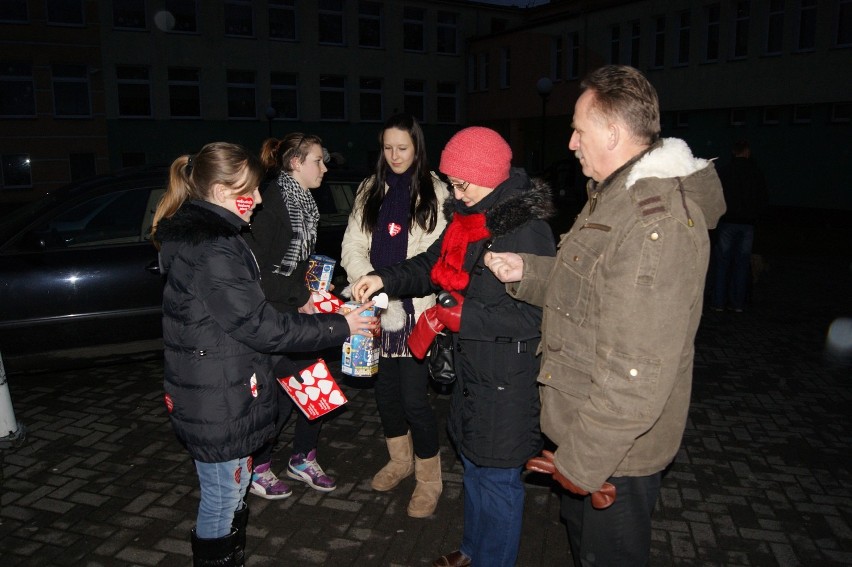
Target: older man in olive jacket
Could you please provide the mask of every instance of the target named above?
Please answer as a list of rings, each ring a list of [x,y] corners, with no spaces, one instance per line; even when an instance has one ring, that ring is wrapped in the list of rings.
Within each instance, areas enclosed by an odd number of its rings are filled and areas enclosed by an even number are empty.
[[[550,473],[567,489],[562,505],[575,565],[647,565],[650,549],[651,515],[659,490],[662,471],[673,461],[682,439],[690,400],[695,337],[702,311],[703,289],[710,248],[708,233],[725,209],[721,188],[713,163],[693,156],[684,141],[660,138],[657,94],[643,75],[631,67],[609,66],[595,71],[583,83],[584,91],[576,103],[570,148],[576,152],[588,181],[589,200],[569,232],[562,236],[557,257],[493,253],[484,261],[516,298],[544,307],[540,380],[542,405],[542,430],[559,448],[529,461],[528,468]],[[599,492],[602,488],[616,500],[609,508]]]

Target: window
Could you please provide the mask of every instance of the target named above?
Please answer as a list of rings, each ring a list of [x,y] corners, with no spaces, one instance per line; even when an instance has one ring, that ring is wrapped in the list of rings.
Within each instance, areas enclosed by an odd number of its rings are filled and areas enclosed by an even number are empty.
[[[0,116],[7,117],[36,117],[35,90],[31,63],[8,61],[1,61],[0,66]]]
[[[47,20],[47,24],[53,24],[79,26],[84,25],[84,16],[82,0],[46,0]]]
[[[799,0],[799,10],[798,15],[799,19],[797,29],[797,39],[796,43],[798,51],[809,51],[814,49],[816,44],[816,34],[817,0]]]
[[[382,79],[362,77],[359,82],[360,114],[361,121],[381,121],[383,118]]]
[[[253,12],[252,3],[248,0],[229,0],[225,2],[224,11],[225,35],[243,37],[254,37],[253,16]]]
[[[379,3],[361,0],[359,3],[359,45],[363,47],[382,47],[383,42],[382,33],[382,7]]]
[[[458,84],[447,82],[437,82],[437,122],[454,124],[458,122]]]
[[[120,29],[146,29],[146,19],[145,0],[112,0],[113,18],[113,27]]]
[[[425,100],[425,86],[423,81],[419,80],[405,79],[403,85],[403,103],[404,111],[414,116],[421,123],[425,123],[425,114],[424,110]]]
[[[511,84],[511,50],[507,47],[502,47],[500,50],[499,73],[499,80],[500,88],[508,88]]]
[[[635,68],[639,68],[639,62],[641,41],[640,22],[637,20],[629,23],[630,29],[630,41],[628,44],[629,53],[627,59],[629,65]]]
[[[346,109],[346,82],[344,77],[328,75],[320,75],[320,116],[321,120],[336,120],[340,121],[345,120],[347,116]]]
[[[764,108],[763,113],[763,118],[762,122],[766,125],[775,125],[781,123],[781,108],[776,106]]]
[[[32,187],[31,164],[30,156],[27,154],[5,154],[0,157],[2,160],[2,185],[4,189],[28,188]]]
[[[718,3],[705,6],[705,30],[703,60],[705,62],[716,62],[719,58],[720,32],[720,5]]]
[[[457,36],[458,32],[457,27],[457,23],[458,15],[451,12],[437,11],[437,23],[436,52],[443,54],[457,54],[458,50],[457,43],[458,43]]]
[[[799,124],[808,124],[812,122],[812,107],[809,105],[796,105],[793,109],[793,122]]]
[[[195,0],[165,0],[165,9],[174,17],[175,22],[173,28],[168,31],[183,33],[194,33],[198,32],[196,4]]]
[[[297,77],[296,73],[272,73],[270,78],[271,88],[271,105],[277,112],[277,116],[285,120],[298,120],[299,116]]]
[[[319,43],[323,44],[344,45],[343,9],[343,0],[319,0],[318,23]]]
[[[94,153],[72,153],[69,155],[70,173],[70,178],[72,182],[94,176],[96,173],[96,161]]]
[[[24,23],[28,22],[27,0],[3,0],[2,4],[0,4],[0,21],[14,23]]]
[[[295,0],[269,0],[269,34],[270,38],[294,41],[297,39],[296,32],[296,23]]]
[[[831,108],[831,112],[830,121],[833,123],[849,123],[852,119],[852,103],[834,103]]]
[[[467,84],[468,92],[472,92],[476,91],[477,85],[478,74],[477,61],[477,56],[474,54],[468,54],[468,79]]]
[[[478,57],[478,81],[477,90],[484,91],[489,88],[489,57],[488,53],[480,53]]]
[[[733,26],[733,45],[732,50],[734,59],[738,59],[745,58],[748,53],[749,29],[750,11],[750,2],[747,0],[740,0],[735,3],[735,12]]]
[[[579,32],[569,32],[567,37],[568,39],[568,59],[567,78],[572,79],[578,79],[580,72],[580,57]]]
[[[227,70],[227,80],[228,116],[230,118],[253,119],[257,117],[256,102],[256,98],[255,75],[253,71]]]
[[[404,50],[421,52],[425,51],[424,16],[424,10],[421,8],[409,7],[405,6],[403,12],[403,44]]]
[[[687,10],[678,14],[677,19],[678,25],[675,64],[681,66],[689,65],[690,55],[690,44],[691,40],[690,25],[690,14]]]
[[[769,0],[766,25],[766,35],[765,40],[764,53],[768,55],[776,55],[781,53],[783,48],[784,22],[784,4],[785,0]]]
[[[852,0],[839,0],[838,4],[837,21],[837,32],[835,38],[835,47],[847,47],[852,46]]]
[[[619,64],[621,44],[620,37],[620,26],[617,24],[610,28],[610,64]]]
[[[90,97],[87,65],[66,65],[58,64],[52,66],[53,95],[54,99],[54,112],[56,117],[91,117]]]
[[[123,117],[151,117],[151,105],[149,71],[147,67],[133,66],[122,66],[116,68],[117,88],[119,115]]]
[[[731,109],[730,116],[730,125],[735,126],[742,126],[746,124],[746,110],[742,108]]]
[[[654,42],[651,53],[651,68],[662,68],[665,63],[665,50],[666,28],[666,16],[657,16],[654,20]]]
[[[564,59],[565,57],[564,44],[562,36],[556,36],[552,38],[551,45],[551,70],[550,74],[554,81],[562,80],[565,67]]]
[[[200,89],[199,70],[188,68],[168,68],[168,81],[170,112],[170,117],[201,118],[200,101]]]

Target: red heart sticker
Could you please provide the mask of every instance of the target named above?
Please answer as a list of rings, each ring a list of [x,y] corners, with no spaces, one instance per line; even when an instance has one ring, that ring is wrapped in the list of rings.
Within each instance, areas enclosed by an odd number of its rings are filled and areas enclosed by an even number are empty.
[[[169,394],[165,394],[164,399],[165,404],[169,413],[172,413],[174,406],[173,401],[170,395]]]
[[[248,196],[242,196],[235,199],[237,209],[241,214],[245,214],[249,210],[250,210],[254,202],[253,198]]]
[[[393,237],[400,233],[402,227],[398,224],[392,222],[388,224],[388,230],[389,234]]]

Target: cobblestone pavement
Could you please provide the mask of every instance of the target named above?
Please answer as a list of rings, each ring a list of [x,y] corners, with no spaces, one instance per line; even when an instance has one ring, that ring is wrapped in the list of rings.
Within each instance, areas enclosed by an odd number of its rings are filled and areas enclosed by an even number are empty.
[[[848,260],[776,258],[755,288],[753,301],[746,313],[706,313],[698,338],[692,408],[682,448],[664,479],[654,519],[652,565],[823,566],[852,564],[852,498],[850,494],[850,362],[825,355],[824,343],[827,327],[836,316],[852,317],[852,276]],[[4,566],[84,565],[89,566],[185,566],[190,564],[189,531],[194,523],[199,494],[192,462],[173,437],[161,399],[162,360],[152,357],[112,365],[59,372],[17,372],[6,364],[16,417],[29,431],[23,446],[3,450],[0,507],[0,563]],[[414,480],[409,478],[389,494],[370,491],[369,478],[387,459],[372,392],[364,380],[348,379],[342,384],[350,403],[323,427],[319,461],[338,481],[338,490],[324,495],[296,482],[290,499],[269,502],[250,495],[251,517],[248,532],[248,566],[357,565],[398,566],[428,565],[434,557],[457,548],[462,528],[461,464],[443,438],[444,492],[435,516],[419,520],[408,518],[405,511]],[[558,518],[558,498],[545,478],[527,475],[527,502],[519,566],[567,565],[571,561],[564,529]],[[448,397],[435,393],[433,401],[442,421],[447,416]],[[273,462],[279,472],[285,468],[285,446]],[[289,443],[292,425],[282,438]]]

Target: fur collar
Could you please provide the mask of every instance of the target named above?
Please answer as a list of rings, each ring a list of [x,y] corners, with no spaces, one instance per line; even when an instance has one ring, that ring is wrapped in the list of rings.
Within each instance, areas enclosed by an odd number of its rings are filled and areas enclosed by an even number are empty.
[[[510,184],[505,190],[505,195],[501,200],[485,212],[487,228],[495,238],[508,234],[530,220],[546,220],[554,215],[555,210],[552,199],[550,186],[541,178],[530,179],[525,174],[513,176],[503,184]],[[446,199],[444,206],[444,215],[450,222],[454,212],[458,211],[464,213],[463,209],[457,208],[455,199]]]
[[[661,178],[686,177],[708,166],[709,160],[694,157],[690,149],[683,140],[675,138],[665,138],[658,144],[654,146],[638,160],[632,168],[626,180],[625,188],[630,189],[639,179],[654,177]]]
[[[170,241],[181,242],[196,245],[221,238],[229,238],[237,236],[241,230],[239,224],[230,221],[225,216],[198,203],[188,202],[183,204],[173,216],[161,219],[156,229],[156,240],[163,243]]]

